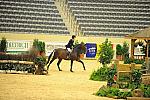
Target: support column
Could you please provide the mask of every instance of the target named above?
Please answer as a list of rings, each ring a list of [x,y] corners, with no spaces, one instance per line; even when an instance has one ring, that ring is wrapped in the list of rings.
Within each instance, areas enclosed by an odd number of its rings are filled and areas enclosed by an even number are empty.
[[[146,55],[147,58],[149,54],[149,44],[147,42],[147,55],[146,53],[147,57]]]
[[[149,55],[149,47],[150,41],[149,40],[145,40],[147,46],[146,51],[146,57],[150,56]]]
[[[147,68],[145,68],[149,70],[146,72],[146,74],[149,73],[150,69],[149,62],[149,58],[147,57],[145,57],[145,60]]]
[[[113,44],[113,46],[114,54],[113,59],[116,59],[116,44]]]

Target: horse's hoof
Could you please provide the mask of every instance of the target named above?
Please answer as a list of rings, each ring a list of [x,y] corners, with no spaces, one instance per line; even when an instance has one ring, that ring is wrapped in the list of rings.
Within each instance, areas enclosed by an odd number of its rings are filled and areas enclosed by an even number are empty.
[[[70,72],[75,72],[71,70],[70,70]]]
[[[46,75],[48,75],[48,69],[46,72]]]
[[[58,71],[63,71],[61,69]]]

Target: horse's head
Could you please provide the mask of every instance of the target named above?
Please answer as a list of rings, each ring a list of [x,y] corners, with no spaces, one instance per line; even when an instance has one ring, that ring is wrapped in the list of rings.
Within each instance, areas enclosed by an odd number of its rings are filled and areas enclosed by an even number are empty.
[[[85,55],[86,51],[86,46],[82,41],[81,43],[75,46],[74,49],[76,51],[81,53],[79,54],[84,53]]]
[[[85,55],[86,51],[86,43],[85,45],[82,41],[80,45],[82,53],[84,53]]]

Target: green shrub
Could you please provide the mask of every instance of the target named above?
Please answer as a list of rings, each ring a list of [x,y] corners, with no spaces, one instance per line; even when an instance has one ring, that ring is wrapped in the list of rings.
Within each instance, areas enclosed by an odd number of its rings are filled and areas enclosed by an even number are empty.
[[[0,42],[0,52],[6,52],[7,48],[7,42],[6,38],[3,37],[1,41]]]
[[[94,70],[91,75],[90,78],[90,80],[99,81],[106,81],[107,80],[107,76],[109,68],[107,67],[102,67],[96,70],[97,71]]]
[[[113,63],[111,67],[106,67],[108,66],[102,67],[100,68],[95,71],[96,70],[93,71],[90,77],[90,80],[99,81],[106,81],[107,79],[108,83],[111,83],[112,85],[113,81],[114,83],[113,78],[116,72],[116,65],[114,64]]]
[[[134,58],[133,63],[138,64],[143,64],[145,60],[143,59],[135,59]]]
[[[119,92],[118,94],[118,98],[122,99],[126,99],[128,97],[132,97],[132,96],[131,92]]]
[[[108,88],[104,87],[105,88],[100,88],[99,91],[96,92],[96,95],[99,96],[103,96],[103,97],[107,96],[108,92]]]
[[[118,96],[116,97],[119,98],[126,99],[127,97],[131,97],[132,96],[131,91],[127,92],[121,92],[118,88],[108,87],[103,87],[99,89],[96,93],[97,96],[108,97]]]
[[[127,58],[124,60],[124,64],[129,64],[133,63],[138,64],[143,64],[145,60],[143,59],[135,59]]]
[[[37,50],[41,52],[45,52],[45,42],[39,41],[38,39],[34,39],[33,45]]]
[[[119,44],[117,44],[116,47],[116,55],[122,55],[122,49],[123,49],[121,45]]]
[[[42,57],[37,57],[34,62],[35,62],[35,64],[39,65],[37,64],[41,64],[45,65],[46,63],[46,58],[45,58],[41,56]]]
[[[99,62],[103,64],[104,65],[109,64],[110,63],[112,59],[114,54],[114,49],[113,51],[112,45],[110,41],[109,42],[107,38],[103,44],[102,42],[102,46],[101,44],[100,49],[97,54],[98,54],[99,60]]]
[[[138,89],[141,83],[141,79],[142,73],[141,74],[140,70],[134,69],[131,74],[132,76],[132,82],[135,86],[136,84],[135,90],[137,87]]]
[[[144,97],[146,97],[150,98],[150,85],[145,85],[144,90]]]
[[[99,96],[118,96],[119,90],[118,88],[108,87],[103,87],[105,88],[100,88],[99,91],[97,91],[96,95]]]
[[[112,85],[114,82],[114,75],[115,75],[117,71],[116,72],[117,67],[116,64],[112,64],[111,68],[108,70],[107,79],[107,86],[112,86]]]
[[[144,97],[146,97],[150,98],[150,85],[146,85],[142,84],[141,83],[140,88],[143,92],[144,93]]]

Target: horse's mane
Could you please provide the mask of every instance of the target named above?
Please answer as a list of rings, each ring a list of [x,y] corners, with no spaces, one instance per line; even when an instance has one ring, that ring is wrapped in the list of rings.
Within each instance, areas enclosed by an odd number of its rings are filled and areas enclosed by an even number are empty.
[[[73,50],[75,50],[79,48],[81,44],[78,44],[74,46]]]
[[[86,47],[85,50],[81,47],[83,44],[79,44],[75,45],[75,47],[73,49],[73,51],[80,52],[84,52],[85,54],[86,50]]]

